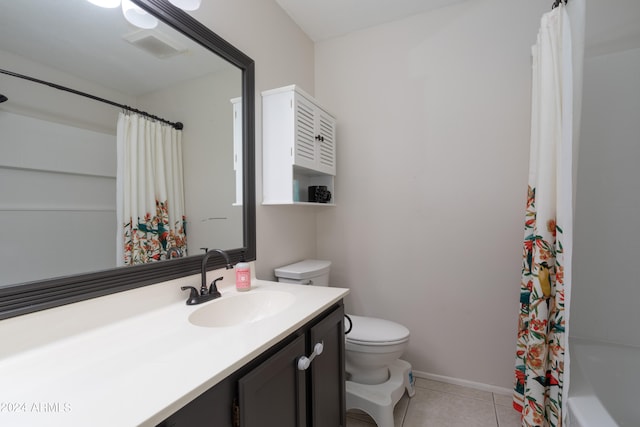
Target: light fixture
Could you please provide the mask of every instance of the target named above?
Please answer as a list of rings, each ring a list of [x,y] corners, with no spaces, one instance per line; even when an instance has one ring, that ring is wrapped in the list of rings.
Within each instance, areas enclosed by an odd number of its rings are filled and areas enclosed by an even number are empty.
[[[123,14],[127,21],[133,25],[143,29],[154,29],[158,24],[158,20],[153,16],[135,4],[130,0],[86,0],[89,2],[100,7],[107,8],[115,8],[121,5]],[[175,6],[186,11],[192,11],[197,10],[200,6],[202,0],[168,0]]]
[[[169,0],[169,2],[173,4],[173,5],[186,11],[192,11],[196,10],[200,7],[201,1],[202,0]]]
[[[153,16],[148,13],[138,6],[131,2],[131,0],[122,0],[122,11],[124,16],[128,22],[140,28],[145,29],[151,29],[155,28],[158,24],[158,20]]]
[[[120,0],[87,0],[91,3],[100,7],[107,8],[115,8],[119,6],[120,4]]]

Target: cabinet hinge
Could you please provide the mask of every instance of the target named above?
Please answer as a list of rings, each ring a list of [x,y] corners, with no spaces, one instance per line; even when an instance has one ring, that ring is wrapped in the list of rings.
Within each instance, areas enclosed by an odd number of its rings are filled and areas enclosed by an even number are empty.
[[[237,398],[233,398],[232,411],[232,423],[233,427],[240,427],[240,410]]]

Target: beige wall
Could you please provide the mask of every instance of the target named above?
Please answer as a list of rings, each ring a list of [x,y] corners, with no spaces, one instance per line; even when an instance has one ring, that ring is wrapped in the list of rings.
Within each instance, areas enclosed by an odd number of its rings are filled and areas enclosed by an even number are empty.
[[[257,277],[264,279],[273,279],[273,268],[301,259],[316,256],[316,212],[307,208],[272,206],[261,206],[262,192],[261,91],[295,83],[309,91],[313,91],[314,81],[314,47],[312,42],[274,1],[254,0],[216,0],[202,3],[201,9],[194,13],[195,17],[253,59],[256,65],[256,138],[257,240],[258,244],[256,270]]]
[[[640,313],[636,307],[640,297],[636,268],[639,251],[640,228],[635,225],[640,207],[640,195],[637,190],[637,183],[640,178],[636,162],[640,155],[640,148],[638,144],[640,100],[640,2],[632,0],[612,0],[605,2],[588,2],[586,9],[586,45],[584,65],[584,93],[574,229],[574,271],[571,310],[570,336],[640,346]]]
[[[333,260],[332,284],[352,288],[347,307],[352,313],[384,317],[405,324],[413,333],[406,357],[418,371],[503,387],[511,387],[517,322],[524,206],[528,168],[530,116],[530,46],[534,43],[541,15],[550,8],[548,3],[523,0],[474,0],[316,44],[315,56],[316,96],[338,119],[338,168],[336,187],[340,194],[339,207],[318,213],[318,257]]]
[[[577,337],[640,346],[640,312],[637,308],[640,297],[638,282],[637,265],[640,252],[640,229],[637,225],[640,197],[638,186],[640,179],[637,163],[640,158],[640,147],[638,143],[640,103],[640,48],[587,57],[585,61],[585,85],[582,128],[582,139],[580,147],[575,221],[574,258],[574,285],[572,293],[571,335]]]
[[[242,208],[235,205],[235,172],[233,168],[233,107],[230,99],[241,96],[241,71],[235,67],[230,66],[203,77],[180,82],[170,87],[139,97],[137,101],[140,108],[163,117],[179,118],[185,125],[182,138],[183,146],[184,183],[185,189],[184,199],[187,216],[187,255],[197,255],[204,252],[199,248],[236,248],[242,246]]]

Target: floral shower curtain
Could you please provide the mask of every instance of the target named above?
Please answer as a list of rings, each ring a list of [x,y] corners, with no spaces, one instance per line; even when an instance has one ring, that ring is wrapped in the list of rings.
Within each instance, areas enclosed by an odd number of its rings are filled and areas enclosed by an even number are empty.
[[[564,426],[565,413],[563,406],[568,388],[568,309],[571,279],[572,223],[572,128],[573,124],[572,103],[572,60],[569,21],[565,8],[561,5],[542,17],[537,43],[532,50],[533,61],[532,120],[528,194],[526,206],[521,289],[515,375],[514,407],[521,412],[522,426]]]
[[[186,241],[181,136],[182,132],[170,126],[133,113],[119,113],[117,129],[118,159],[117,184],[118,240],[117,244],[119,265],[130,265],[146,263],[166,259],[168,249],[175,246],[186,256]]]

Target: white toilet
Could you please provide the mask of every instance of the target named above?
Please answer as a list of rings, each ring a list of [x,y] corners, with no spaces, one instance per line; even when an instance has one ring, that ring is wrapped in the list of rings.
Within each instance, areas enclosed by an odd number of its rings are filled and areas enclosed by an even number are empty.
[[[394,427],[393,409],[404,393],[405,388],[411,398],[414,394],[413,379],[410,363],[399,359],[408,344],[410,334],[408,329],[402,325],[383,319],[352,315],[347,315],[346,320],[345,353],[347,378],[346,385],[346,401],[347,409],[359,409],[369,414],[379,427]],[[279,282],[321,286],[327,286],[331,262],[323,260],[306,260],[275,269],[275,274]]]

